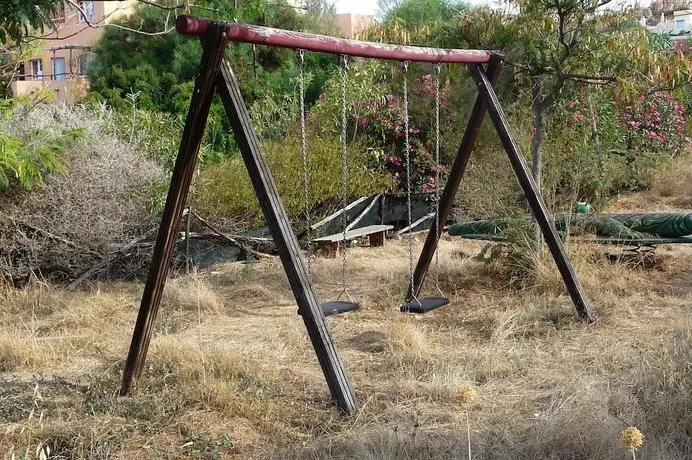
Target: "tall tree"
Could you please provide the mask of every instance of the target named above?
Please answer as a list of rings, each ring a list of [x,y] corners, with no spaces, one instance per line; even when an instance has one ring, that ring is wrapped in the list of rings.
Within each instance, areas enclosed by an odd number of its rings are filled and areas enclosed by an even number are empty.
[[[520,0],[516,3],[519,14],[508,15],[486,9],[474,10],[460,16],[459,26],[464,37],[475,47],[493,48],[503,50],[509,63],[514,69],[517,82],[531,92],[531,108],[533,115],[533,134],[531,146],[532,173],[540,188],[541,183],[542,161],[541,148],[545,139],[548,115],[567,85],[602,85],[616,83],[633,86],[635,80],[658,79],[665,71],[651,51],[647,34],[638,23],[634,10],[620,11],[604,8],[612,0]],[[541,246],[540,231],[536,228],[535,245],[538,252]]]

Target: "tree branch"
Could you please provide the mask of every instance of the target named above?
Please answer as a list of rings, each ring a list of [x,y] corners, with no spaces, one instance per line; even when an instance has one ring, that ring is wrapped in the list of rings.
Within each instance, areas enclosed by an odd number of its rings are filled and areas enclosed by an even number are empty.
[[[73,0],[66,0],[66,2],[78,10],[87,26],[94,29],[102,28],[108,26],[113,27],[143,35],[151,36],[164,35],[170,33],[175,29],[175,25],[170,27],[168,25],[170,21],[170,17],[172,10],[169,11],[164,24],[164,30],[157,32],[146,32],[141,30],[142,22],[140,25],[140,29],[134,29],[114,23],[110,24],[102,23],[104,24],[93,24],[89,18],[88,20],[86,13],[78,3]],[[101,19],[103,20],[107,19],[110,15]],[[150,3],[145,1],[142,3]]]
[[[609,76],[589,75],[583,74],[567,73],[569,74],[563,74],[564,77],[570,79],[578,80],[591,81],[598,82],[598,81],[610,83],[617,81],[617,77]]]

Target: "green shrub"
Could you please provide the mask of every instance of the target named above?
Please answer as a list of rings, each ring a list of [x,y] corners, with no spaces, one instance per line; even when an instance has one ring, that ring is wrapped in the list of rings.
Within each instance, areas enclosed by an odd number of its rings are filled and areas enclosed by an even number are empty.
[[[205,213],[214,216],[221,216],[245,218],[256,221],[261,219],[261,211],[241,156],[234,156],[203,169],[196,181],[193,203]],[[304,209],[302,161],[299,138],[289,137],[280,142],[267,142],[263,146],[269,166],[286,210],[289,216],[295,216]],[[313,207],[318,204],[338,198],[341,193],[341,148],[338,138],[327,139],[316,137],[308,140],[309,156],[308,166],[310,186],[309,193],[309,206]],[[372,153],[358,144],[354,144],[349,147],[348,169],[349,173],[348,196],[361,196],[381,191],[387,187],[389,180],[386,175],[372,170],[370,166],[372,162]]]
[[[67,149],[84,136],[84,130],[80,128],[64,129],[60,131],[41,129],[34,129],[18,134],[11,134],[0,126],[0,190],[16,187],[28,189],[43,184],[43,179],[46,174],[65,172],[65,164],[60,157]],[[8,116],[13,116],[17,111],[21,112],[25,110],[20,101],[16,103],[6,103],[3,108]]]

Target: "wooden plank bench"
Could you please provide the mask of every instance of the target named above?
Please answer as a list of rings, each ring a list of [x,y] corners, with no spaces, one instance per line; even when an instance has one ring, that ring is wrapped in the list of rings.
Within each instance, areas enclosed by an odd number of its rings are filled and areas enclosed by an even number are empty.
[[[312,241],[317,245],[318,250],[328,257],[335,257],[338,251],[340,242],[347,242],[359,238],[367,236],[371,247],[378,247],[384,245],[385,237],[386,232],[393,229],[393,225],[372,225],[354,229],[348,230],[345,234],[342,232],[318,238]]]

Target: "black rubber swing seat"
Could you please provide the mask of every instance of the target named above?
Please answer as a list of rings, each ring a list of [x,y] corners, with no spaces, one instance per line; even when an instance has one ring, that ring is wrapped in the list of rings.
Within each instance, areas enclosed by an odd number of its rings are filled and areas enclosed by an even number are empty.
[[[320,305],[325,316],[330,316],[332,315],[345,313],[358,310],[360,308],[358,303],[350,301],[331,301]]]
[[[353,311],[359,310],[359,304],[355,302],[349,301],[331,301],[320,305],[322,309],[324,316],[329,316],[339,314],[347,313]],[[296,313],[300,314],[300,310]]]
[[[442,297],[428,297],[418,299],[418,301],[412,300],[400,306],[400,311],[406,313],[414,313],[423,314],[449,304],[449,300]]]

